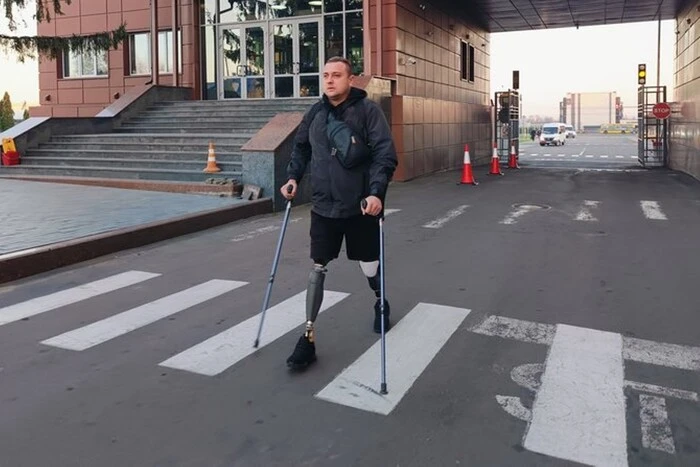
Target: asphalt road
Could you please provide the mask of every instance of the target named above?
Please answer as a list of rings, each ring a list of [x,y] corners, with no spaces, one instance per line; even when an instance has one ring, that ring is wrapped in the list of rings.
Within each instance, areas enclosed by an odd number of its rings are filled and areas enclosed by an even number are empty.
[[[302,374],[289,373],[284,363],[302,330],[302,302],[308,274],[308,206],[293,207],[270,305],[283,305],[268,311],[261,349],[251,351],[281,221],[282,213],[249,220],[9,284],[0,290],[0,466],[430,466],[700,465],[700,348],[697,285],[700,279],[700,182],[671,171],[611,171],[520,169],[489,177],[481,166],[475,170],[479,186],[457,186],[457,171],[391,186],[386,225],[387,288],[395,326],[387,335],[388,396],[378,396],[380,355],[372,328],[373,298],[357,265],[342,259],[332,263],[326,283],[328,308],[317,319],[318,363]],[[593,148],[582,138],[570,147]]]
[[[567,138],[564,146],[541,146],[536,142],[520,142],[520,158],[519,162],[521,167],[554,168],[598,168],[603,169],[640,168],[637,155],[637,135],[627,135],[588,133],[580,133],[574,138]]]

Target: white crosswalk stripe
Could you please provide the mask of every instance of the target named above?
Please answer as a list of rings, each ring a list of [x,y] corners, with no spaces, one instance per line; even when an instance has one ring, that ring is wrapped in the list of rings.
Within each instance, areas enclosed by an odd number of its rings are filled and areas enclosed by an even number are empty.
[[[204,283],[173,294],[72,331],[41,341],[46,345],[70,350],[81,351],[115,338],[219,296],[248,284],[244,282],[222,280],[211,280]]]
[[[116,275],[33,299],[0,309],[0,326],[72,304],[106,293],[120,289],[160,276],[159,274],[137,271],[128,271]]]
[[[260,316],[256,315],[239,324],[228,329],[160,363],[161,366],[209,376],[217,375],[258,350],[253,347],[253,343],[260,321]],[[304,291],[272,307],[267,310],[259,348],[262,348],[296,328],[305,321],[305,300],[306,292]],[[346,293],[330,291],[325,291],[320,314],[347,297]]]
[[[387,362],[388,395],[379,394],[380,356],[381,339],[377,342],[315,396],[319,399],[385,415],[389,414],[399,403],[431,361],[469,314],[471,310],[425,303],[420,303],[386,334]]]

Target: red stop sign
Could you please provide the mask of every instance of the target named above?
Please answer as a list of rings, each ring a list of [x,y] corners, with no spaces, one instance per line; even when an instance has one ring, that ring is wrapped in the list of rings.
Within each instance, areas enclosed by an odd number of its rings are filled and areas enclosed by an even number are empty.
[[[658,119],[665,119],[669,117],[671,112],[671,108],[670,108],[669,104],[665,103],[666,102],[662,102],[654,105],[652,110],[652,114]]]

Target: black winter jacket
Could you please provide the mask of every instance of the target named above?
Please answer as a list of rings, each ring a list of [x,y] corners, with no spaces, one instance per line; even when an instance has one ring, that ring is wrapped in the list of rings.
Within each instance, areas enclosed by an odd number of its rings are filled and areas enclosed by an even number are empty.
[[[344,218],[361,214],[360,204],[362,199],[370,195],[378,196],[384,203],[387,188],[397,165],[397,157],[389,125],[383,113],[377,104],[367,98],[367,93],[363,90],[353,87],[348,98],[335,108],[325,96],[306,113],[297,131],[290,162],[287,169],[288,178],[300,182],[310,161],[310,178],[312,193],[312,210],[322,216],[334,218]],[[351,169],[344,168],[336,158],[331,155],[330,143],[326,133],[326,124],[328,112],[334,112],[337,119],[341,119],[369,145],[371,155],[366,162]]]

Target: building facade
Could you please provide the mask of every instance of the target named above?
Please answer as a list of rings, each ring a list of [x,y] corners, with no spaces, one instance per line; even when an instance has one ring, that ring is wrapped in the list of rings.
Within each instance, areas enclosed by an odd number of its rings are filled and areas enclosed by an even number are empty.
[[[561,121],[572,125],[576,131],[596,131],[603,125],[619,123],[622,109],[622,104],[615,92],[590,92],[588,93],[567,93],[560,106],[561,112]]]
[[[401,163],[395,177],[400,181],[461,165],[464,143],[469,144],[474,161],[489,157],[491,129],[489,34],[423,1],[397,0],[157,0],[159,85],[174,84],[173,67],[177,60],[177,85],[192,88],[195,98],[210,100],[318,98],[322,92],[320,74],[326,59],[338,54],[349,58],[357,75],[382,77],[392,81],[391,124]],[[152,82],[150,34],[152,21],[151,4],[142,0],[75,0],[64,8],[64,15],[38,26],[38,34],[62,36],[103,32],[125,24],[130,38],[116,50],[101,54],[75,54],[68,50],[57,60],[40,60],[40,106],[31,109],[31,116],[92,117],[121,97],[128,88]],[[173,54],[173,3],[177,12],[178,57]]]

